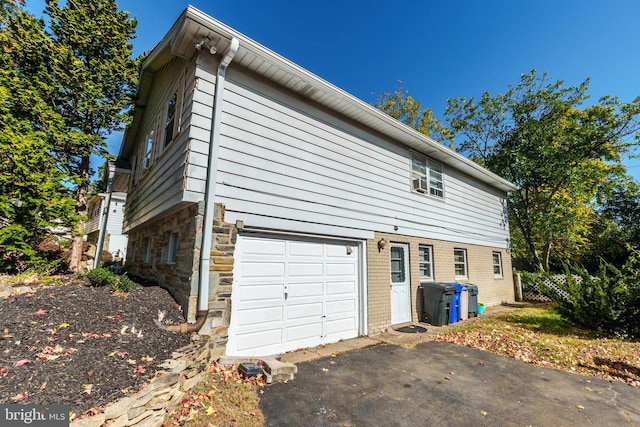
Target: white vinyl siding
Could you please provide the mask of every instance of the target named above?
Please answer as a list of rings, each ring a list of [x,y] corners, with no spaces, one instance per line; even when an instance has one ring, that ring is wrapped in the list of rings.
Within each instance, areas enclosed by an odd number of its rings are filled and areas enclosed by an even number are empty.
[[[455,248],[454,251],[454,265],[455,275],[456,279],[464,279],[468,278],[467,250],[463,249]]]
[[[312,106],[303,99],[237,70],[232,64],[228,69],[224,95],[218,168],[216,176],[216,203],[225,203],[228,222],[243,220],[248,226],[347,237],[372,238],[374,231],[395,233],[395,225],[404,235],[501,248],[507,247],[508,235],[505,194],[467,177],[451,167],[441,167],[441,172],[428,175],[431,185],[446,188],[446,198],[428,197],[411,189],[412,155],[415,151],[341,119],[336,115]],[[213,99],[215,87],[215,62],[196,67],[186,73],[185,88],[191,88],[182,109],[182,130],[176,142],[169,144],[129,194],[126,226],[128,230],[171,210],[176,210],[188,203],[201,201],[204,197]],[[172,95],[173,82],[179,78],[185,63],[175,60],[174,69],[161,70],[152,86],[152,96],[158,104],[154,113],[150,103],[148,118],[154,117]]]
[[[186,188],[185,179],[189,174],[187,157],[189,144],[187,131],[191,118],[191,100],[193,93],[195,69],[182,60],[175,59],[157,72],[151,87],[150,94],[144,114],[144,122],[139,128],[140,134],[137,138],[139,145],[131,157],[132,168],[131,187],[127,197],[127,209],[124,226],[125,232],[170,210],[178,210],[184,203],[198,201]],[[184,75],[184,101],[178,118],[180,123],[179,131],[174,133],[171,143],[162,151],[162,138],[155,144],[151,154],[156,156],[149,162],[154,166],[143,170],[142,164],[146,150],[147,138],[152,129],[156,133],[164,134],[164,121],[158,122],[157,118],[161,116],[176,88],[175,82],[180,80]],[[157,123],[161,131],[155,130]],[[161,138],[162,134],[155,137]],[[211,110],[209,105],[209,116]]]
[[[405,235],[498,247],[505,246],[508,238],[504,201],[499,194],[449,168],[440,177],[447,189],[446,201],[411,191],[407,184],[412,168],[411,151],[346,123],[257,81],[230,68],[227,75],[220,153],[216,189],[217,201],[226,204],[227,219],[231,222],[242,220],[253,226],[333,235],[371,237],[367,230],[394,232],[394,225]]]

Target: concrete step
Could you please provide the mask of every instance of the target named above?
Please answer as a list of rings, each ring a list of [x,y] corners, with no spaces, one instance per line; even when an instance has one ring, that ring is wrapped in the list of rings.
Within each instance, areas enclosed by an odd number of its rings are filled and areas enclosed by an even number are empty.
[[[267,383],[278,382],[286,382],[294,379],[294,376],[297,371],[297,366],[291,363],[283,362],[273,357],[263,357],[265,358],[234,356],[222,356],[217,360],[217,364],[227,367],[244,363],[253,363],[261,365],[265,373],[265,379]]]

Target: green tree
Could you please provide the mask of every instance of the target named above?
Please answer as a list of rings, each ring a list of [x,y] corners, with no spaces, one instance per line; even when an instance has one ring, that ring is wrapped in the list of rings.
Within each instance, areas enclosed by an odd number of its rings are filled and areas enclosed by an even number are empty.
[[[39,245],[50,237],[55,228],[74,226],[73,200],[67,188],[63,185],[67,177],[58,167],[52,154],[55,140],[62,130],[61,115],[54,109],[55,83],[50,72],[52,65],[51,58],[56,58],[55,47],[44,31],[44,24],[24,11],[22,2],[3,2],[0,9],[0,271],[18,272],[45,260],[43,251],[39,250]]]
[[[67,0],[62,7],[57,0],[47,0],[46,14],[50,17],[49,27],[59,55],[56,66],[53,70],[59,82],[57,105],[64,122],[64,137],[58,141],[58,162],[73,179],[75,187],[75,209],[78,216],[85,219],[87,212],[87,197],[90,174],[90,155],[95,154],[103,155],[106,151],[105,135],[122,128],[129,118],[127,111],[131,106],[137,75],[137,61],[132,58],[132,46],[130,42],[134,37],[137,23],[126,11],[119,11],[114,0]],[[82,237],[85,225],[82,221],[73,238],[69,264],[72,271],[81,271]]]
[[[546,73],[538,74],[534,70],[529,74],[523,74],[518,85],[510,88],[506,93],[495,96],[485,93],[479,101],[462,98],[450,100],[445,115],[462,153],[519,186],[509,197],[509,213],[512,231],[512,247],[514,256],[527,258],[537,269],[549,271],[554,260],[558,263],[570,261],[577,248],[583,246],[593,219],[594,201],[598,188],[610,180],[624,175],[625,170],[621,163],[621,156],[629,151],[637,142],[640,112],[640,97],[631,103],[623,103],[614,97],[603,97],[594,105],[582,106],[587,99],[588,79],[577,86],[565,87],[563,81],[552,81]]]
[[[386,91],[379,96],[374,106],[397,120],[438,141],[452,143],[451,135],[449,131],[433,114],[432,110],[426,108],[422,108],[421,103],[414,99],[404,87],[400,81],[397,88],[394,92]]]

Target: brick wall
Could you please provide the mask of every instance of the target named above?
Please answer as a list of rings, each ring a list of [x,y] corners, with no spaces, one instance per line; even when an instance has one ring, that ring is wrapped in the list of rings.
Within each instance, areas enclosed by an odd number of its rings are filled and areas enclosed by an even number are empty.
[[[409,254],[412,322],[420,321],[421,304],[418,291],[420,285],[419,264],[419,244],[432,245],[434,281],[443,282],[454,281],[478,285],[478,301],[488,306],[498,305],[507,302],[513,302],[515,298],[511,268],[511,261],[509,253],[503,249],[418,238],[386,233],[376,233],[375,238],[367,241],[368,333],[375,334],[391,328],[390,273],[389,246],[379,251],[377,242],[383,238],[388,242],[405,243],[409,245]],[[466,249],[467,255],[468,279],[456,279],[454,265],[454,248]],[[492,255],[494,251],[502,253],[503,277],[494,277]]]

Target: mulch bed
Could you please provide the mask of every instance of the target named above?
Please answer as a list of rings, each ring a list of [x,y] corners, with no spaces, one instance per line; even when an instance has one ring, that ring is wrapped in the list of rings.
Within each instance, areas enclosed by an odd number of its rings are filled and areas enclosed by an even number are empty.
[[[89,286],[87,280],[64,277],[54,285],[28,284],[34,289],[33,293],[14,295],[0,299],[0,404],[28,403],[33,404],[66,404],[76,414],[96,412],[98,408],[143,388],[154,376],[160,363],[171,357],[173,351],[191,343],[190,336],[169,332],[158,326],[158,311],[166,312],[162,324],[179,323],[184,321],[178,306],[168,292],[160,287],[137,283],[128,294],[113,295],[107,287],[97,288]]]

